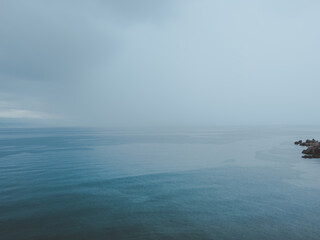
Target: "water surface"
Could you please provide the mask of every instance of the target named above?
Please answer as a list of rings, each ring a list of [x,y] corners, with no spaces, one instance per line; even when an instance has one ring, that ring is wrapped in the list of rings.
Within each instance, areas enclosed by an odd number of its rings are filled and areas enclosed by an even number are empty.
[[[75,128],[35,129],[0,129],[0,239],[181,239],[320,239],[320,159],[301,159],[301,147],[293,145],[293,140],[309,138],[320,138],[320,128],[285,127],[218,128],[124,129],[93,129]]]

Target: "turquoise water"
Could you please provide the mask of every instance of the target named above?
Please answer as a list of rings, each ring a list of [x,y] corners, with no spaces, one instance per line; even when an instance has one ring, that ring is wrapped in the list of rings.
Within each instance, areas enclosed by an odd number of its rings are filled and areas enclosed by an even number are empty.
[[[0,239],[144,239],[304,239],[320,239],[320,159],[301,159],[302,147],[293,145],[294,140],[310,138],[320,138],[320,128],[259,127],[245,128],[236,127],[226,128],[135,129],[83,129],[78,128],[40,129],[0,129]]]

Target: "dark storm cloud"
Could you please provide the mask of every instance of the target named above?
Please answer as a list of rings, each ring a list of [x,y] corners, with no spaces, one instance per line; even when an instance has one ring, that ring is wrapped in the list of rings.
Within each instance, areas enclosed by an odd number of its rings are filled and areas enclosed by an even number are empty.
[[[317,101],[320,75],[319,67],[320,41],[319,19],[320,2],[312,0],[300,1],[296,0],[266,1],[246,0],[242,1],[232,0],[202,1],[182,0],[173,1],[139,0],[78,0],[55,1],[43,0],[1,0],[0,8],[0,118],[27,118],[47,122],[49,118],[55,123],[74,125],[126,126],[131,125],[181,125],[305,123],[317,123],[319,116],[312,103]]]
[[[28,1],[10,0],[5,0],[0,2],[0,29],[1,33],[0,44],[0,75],[7,77],[11,76],[29,80],[73,80],[84,74],[102,66],[107,66],[108,61],[113,58],[121,44],[121,27],[128,26],[140,21],[159,21],[166,13],[170,1],[150,1],[144,0],[132,1],[116,0],[106,1],[40,1],[32,0]]]

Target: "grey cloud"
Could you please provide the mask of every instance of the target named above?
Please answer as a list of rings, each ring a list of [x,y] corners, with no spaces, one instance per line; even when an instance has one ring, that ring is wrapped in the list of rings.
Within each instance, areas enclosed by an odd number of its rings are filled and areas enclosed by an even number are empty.
[[[177,10],[179,1],[177,0],[164,0],[160,1],[140,0],[131,1],[129,0],[110,0],[108,1],[101,1],[99,2],[105,6],[105,8],[109,10],[108,14],[110,14],[121,20],[122,23],[128,22],[126,23],[139,22],[160,22],[168,18],[173,13]]]
[[[79,16],[79,13],[74,13],[69,9],[65,9],[62,3],[60,7],[52,8],[50,3],[47,5],[42,2],[35,3],[31,1],[9,1],[11,2],[2,3],[0,17],[0,28],[2,37],[0,39],[0,72],[4,75],[14,76],[20,78],[25,78],[31,80],[58,80],[62,78],[66,79],[76,71],[85,67],[89,68],[108,60],[114,54],[114,50],[117,46],[116,41],[106,30],[95,26],[94,19]]]
[[[316,1],[266,1],[244,0],[213,1],[209,0],[193,1],[110,0],[78,1],[29,1],[0,1],[0,71],[1,93],[8,93],[19,105],[19,109],[51,115],[65,116],[66,120],[61,120],[61,124],[80,125],[119,125],[222,124],[315,123],[320,116],[308,103],[317,101],[320,73],[318,69],[320,52],[320,31],[318,27],[320,4]]]
[[[121,44],[122,25],[125,21],[127,27],[140,21],[160,19],[165,13],[170,1],[149,1],[145,0],[131,1],[97,1],[33,1],[3,0],[0,6],[0,29],[1,33],[0,44],[0,74],[6,76],[13,76],[17,78],[24,78],[30,80],[66,80],[76,78],[89,71],[93,72],[100,67],[107,67],[108,62],[115,56]]]

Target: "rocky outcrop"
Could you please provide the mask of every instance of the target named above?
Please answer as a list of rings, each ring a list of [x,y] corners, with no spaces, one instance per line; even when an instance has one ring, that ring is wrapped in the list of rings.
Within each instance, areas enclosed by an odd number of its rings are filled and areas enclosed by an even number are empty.
[[[296,145],[305,146],[309,147],[301,152],[304,154],[306,155],[302,156],[304,158],[320,158],[320,142],[314,139],[310,140],[308,139],[304,142],[301,140],[295,142]]]

